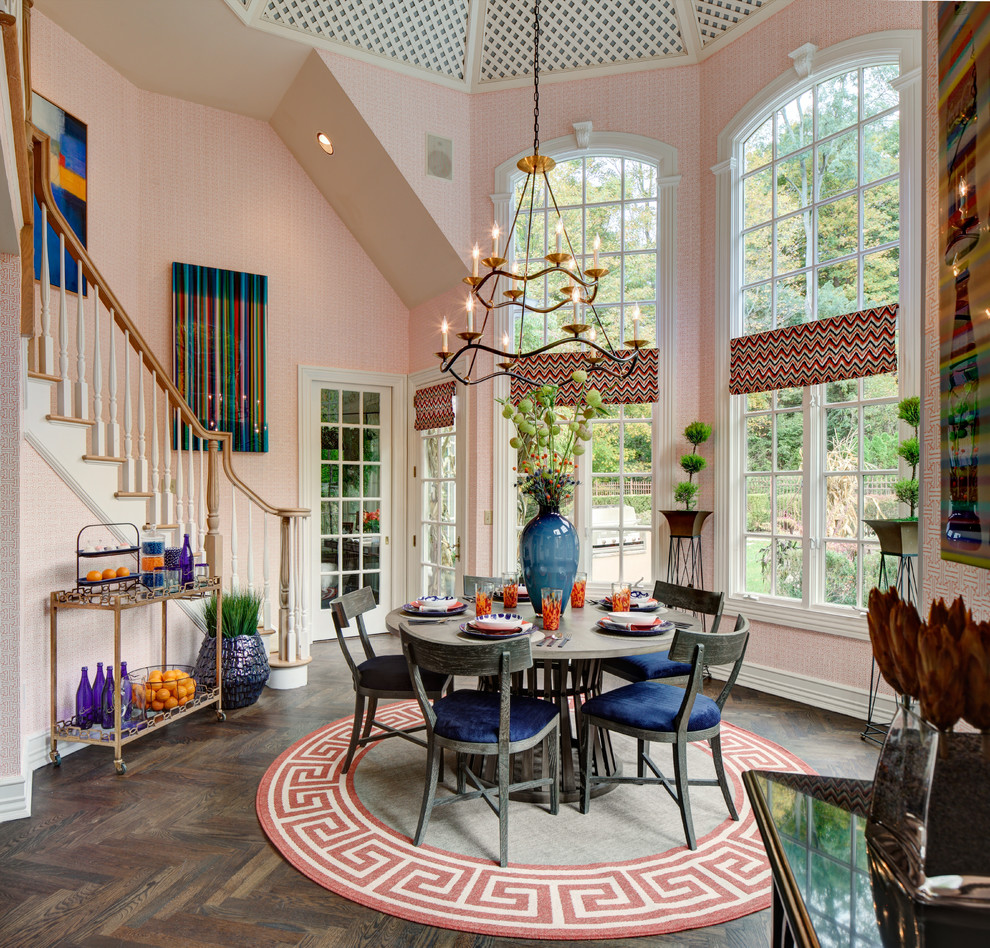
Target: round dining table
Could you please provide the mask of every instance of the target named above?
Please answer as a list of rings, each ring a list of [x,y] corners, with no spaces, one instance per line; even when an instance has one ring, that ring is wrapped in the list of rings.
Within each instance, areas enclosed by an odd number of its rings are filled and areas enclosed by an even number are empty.
[[[561,616],[560,637],[545,644],[541,621],[528,603],[520,603],[516,613],[535,623],[530,638],[534,664],[528,673],[517,675],[513,682],[513,691],[540,697],[555,703],[560,713],[560,788],[562,802],[574,802],[580,799],[580,762],[581,706],[584,701],[602,692],[603,662],[610,658],[667,650],[677,628],[658,635],[625,635],[602,631],[597,623],[609,610],[589,603],[578,610],[568,606]],[[428,617],[410,614],[401,608],[392,610],[386,617],[386,628],[396,636],[403,628],[413,637],[426,641],[469,645],[487,640],[470,636],[461,631],[460,626],[475,616],[470,604],[467,611],[455,616]],[[612,750],[609,733],[594,729],[592,763],[596,773],[621,774],[622,765]],[[657,616],[687,630],[702,631],[702,623],[691,614],[661,608],[646,616]],[[531,751],[515,762],[521,779],[533,779],[541,763]],[[548,790],[530,790],[519,793],[518,798],[533,801],[548,799]],[[604,784],[593,789],[594,795],[612,790],[616,784]]]

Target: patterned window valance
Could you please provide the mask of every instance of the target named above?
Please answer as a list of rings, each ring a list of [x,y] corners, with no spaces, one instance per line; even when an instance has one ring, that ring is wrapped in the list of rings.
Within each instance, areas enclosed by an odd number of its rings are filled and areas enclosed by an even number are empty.
[[[624,404],[656,402],[659,398],[658,349],[641,349],[639,361],[627,377],[610,376],[606,371],[590,371],[588,385],[599,390],[605,403]],[[580,394],[580,387],[571,380],[573,370],[588,368],[584,356],[579,352],[550,352],[519,360],[519,373],[559,387],[557,403],[561,405],[574,405]],[[517,403],[532,386],[513,378],[511,382],[510,394],[513,402]]]
[[[423,430],[453,426],[454,422],[454,410],[453,406],[454,388],[455,382],[448,381],[425,388],[417,390],[414,396],[414,406],[416,413],[415,430]]]
[[[899,304],[889,304],[881,307],[842,315],[775,330],[733,338],[730,343],[730,393],[741,394],[817,384],[892,372],[897,368],[896,341],[896,317]]]

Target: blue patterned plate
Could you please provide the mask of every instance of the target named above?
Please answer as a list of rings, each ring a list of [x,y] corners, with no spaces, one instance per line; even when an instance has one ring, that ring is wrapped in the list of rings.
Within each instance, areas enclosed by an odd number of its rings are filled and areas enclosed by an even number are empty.
[[[674,630],[674,624],[669,621],[663,621],[652,627],[646,628],[638,628],[614,623],[603,617],[597,624],[598,631],[616,635],[634,637],[659,636]]]
[[[452,597],[445,597],[427,596],[403,605],[403,610],[409,614],[414,615],[459,615],[466,611],[467,603],[458,600],[458,606],[451,608],[443,608],[440,603],[449,602]]]
[[[521,614],[510,613],[496,613],[477,617],[469,622],[479,630],[494,632],[502,632],[518,630],[526,621]]]
[[[485,639],[494,640],[513,638],[530,634],[534,629],[533,623],[523,621],[522,628],[517,631],[505,631],[499,632],[482,630],[472,627],[470,622],[460,623],[459,628],[461,632],[468,636]]]

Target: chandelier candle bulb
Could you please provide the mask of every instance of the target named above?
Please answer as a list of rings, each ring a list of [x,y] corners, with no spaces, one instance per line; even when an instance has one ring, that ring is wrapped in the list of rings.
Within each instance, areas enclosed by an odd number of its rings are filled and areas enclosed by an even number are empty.
[[[448,351],[448,324],[446,318],[444,318],[441,329],[442,335],[442,351],[446,354]]]
[[[492,232],[492,257],[498,257],[498,242],[500,234],[500,229],[497,222],[493,225]]]
[[[596,234],[593,244],[593,268],[598,269],[599,267],[599,252],[601,244],[600,236]]]
[[[472,253],[472,277],[478,278],[479,274],[479,266],[480,250],[477,244],[475,244]]]
[[[470,333],[474,331],[473,318],[473,298],[469,295],[466,301],[467,325],[467,329]]]
[[[556,253],[560,255],[561,250],[563,227],[563,223],[562,219],[558,217],[556,228]]]

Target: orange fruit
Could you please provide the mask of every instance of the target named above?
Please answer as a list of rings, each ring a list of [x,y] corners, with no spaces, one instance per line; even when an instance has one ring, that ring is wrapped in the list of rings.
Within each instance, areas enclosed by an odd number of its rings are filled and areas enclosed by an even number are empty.
[[[100,581],[102,578],[102,573],[98,570],[91,570],[87,573],[86,580],[93,582]]]
[[[156,700],[151,702],[151,706],[152,710],[157,711],[163,710],[165,706],[163,702]]]
[[[187,696],[183,696],[178,699],[179,706],[183,706],[187,704],[191,699]]]
[[[103,570],[102,573],[102,579],[106,580],[111,579],[116,577],[116,570],[111,567]]]
[[[130,575],[129,567],[122,566],[116,569],[116,577],[126,577]]]
[[[162,674],[160,670],[155,669],[150,673],[149,677],[149,681],[153,682],[157,682],[162,680]]]
[[[173,697],[169,697],[164,704],[165,709],[169,710],[173,709],[178,706],[179,702],[177,698]]]
[[[174,669],[170,669],[165,672],[162,676],[162,681],[171,681],[175,680],[178,674]]]
[[[171,694],[168,688],[159,688],[155,694],[155,699],[160,702],[166,701],[170,698]]]

